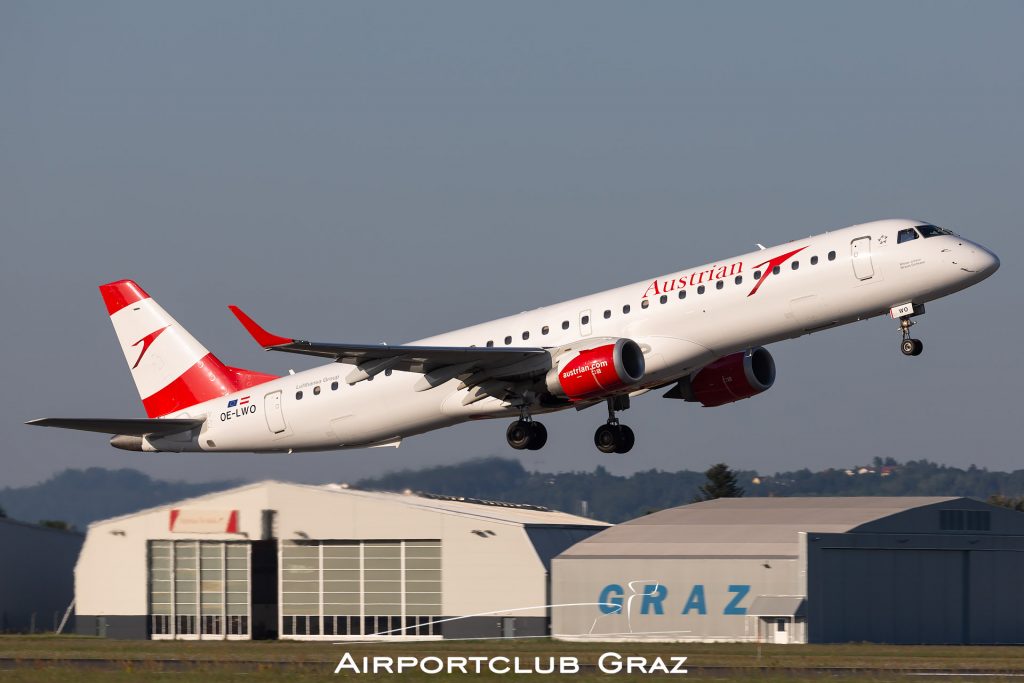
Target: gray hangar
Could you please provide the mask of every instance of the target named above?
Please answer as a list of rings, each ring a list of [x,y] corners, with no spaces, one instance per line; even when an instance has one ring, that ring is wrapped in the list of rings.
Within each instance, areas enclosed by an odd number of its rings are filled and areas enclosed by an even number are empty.
[[[74,574],[78,633],[121,638],[184,639],[424,639],[547,635],[550,559],[569,546],[607,527],[604,523],[532,506],[424,495],[361,491],[338,485],[312,486],[266,481],[91,524]]]
[[[979,644],[1024,643],[1024,593],[1019,584],[1024,571],[1024,514],[964,497],[823,497],[819,498],[738,498],[713,500],[662,511],[606,529],[569,548],[552,562],[552,603],[563,606],[552,611],[552,633],[556,638],[695,641],[757,641],[780,643],[868,641],[884,643]]]
[[[84,539],[82,533],[47,527],[0,517],[0,544],[4,549],[4,557],[0,564],[0,631],[7,632],[49,631],[56,630],[73,598],[73,569]]]

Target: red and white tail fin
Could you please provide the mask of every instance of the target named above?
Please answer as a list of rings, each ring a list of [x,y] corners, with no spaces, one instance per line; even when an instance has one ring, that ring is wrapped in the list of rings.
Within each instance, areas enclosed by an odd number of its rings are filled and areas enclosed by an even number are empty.
[[[275,376],[226,366],[182,327],[133,280],[121,280],[99,286],[99,288],[148,417],[162,417],[172,415],[193,405],[235,392],[276,378]]]

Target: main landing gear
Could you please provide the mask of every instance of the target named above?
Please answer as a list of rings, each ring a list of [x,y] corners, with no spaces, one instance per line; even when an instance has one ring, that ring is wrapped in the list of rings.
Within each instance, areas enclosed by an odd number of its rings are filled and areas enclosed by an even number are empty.
[[[910,329],[915,323],[910,316],[904,316],[900,318],[900,323],[902,336],[901,351],[905,356],[917,356],[921,354],[923,350],[923,341],[916,339],[910,337]]]
[[[629,396],[619,396],[609,398],[607,402],[609,415],[607,423],[601,426],[596,430],[594,438],[595,445],[601,452],[610,454],[615,453],[624,454],[631,450],[635,442],[635,434],[628,426],[620,424],[615,414],[615,410],[623,410],[629,408]]]
[[[507,429],[506,436],[509,446],[517,450],[540,450],[547,442],[547,431],[543,424],[533,421],[527,411],[523,409],[520,419],[510,424]]]

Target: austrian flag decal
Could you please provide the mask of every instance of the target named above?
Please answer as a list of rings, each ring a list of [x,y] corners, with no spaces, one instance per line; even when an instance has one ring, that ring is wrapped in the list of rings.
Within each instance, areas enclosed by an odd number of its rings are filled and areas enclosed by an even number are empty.
[[[251,396],[247,396],[237,399],[233,399],[228,401],[227,408],[232,408],[248,404]]]

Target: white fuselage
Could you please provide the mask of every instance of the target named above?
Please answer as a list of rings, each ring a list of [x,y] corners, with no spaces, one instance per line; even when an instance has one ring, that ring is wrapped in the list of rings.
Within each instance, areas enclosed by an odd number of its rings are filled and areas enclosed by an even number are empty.
[[[412,344],[437,346],[556,347],[590,337],[623,337],[635,340],[644,351],[646,375],[630,392],[633,396],[689,375],[715,359],[742,350],[887,313],[895,305],[910,302],[920,305],[970,286],[993,273],[999,262],[991,252],[958,236],[942,235],[897,243],[897,234],[920,221],[884,220],[846,228],[605,291],[417,341]],[[332,363],[269,381],[246,391],[202,403],[166,417],[206,418],[199,440],[149,439],[159,450],[246,451],[323,450],[397,444],[404,437],[475,419],[517,415],[520,409],[493,397],[463,406],[466,392],[455,379],[424,392],[413,389],[421,374],[394,370],[349,386],[345,380],[352,366]],[[778,273],[766,272],[773,260],[799,250],[778,264]],[[534,414],[552,409],[535,406]],[[228,408],[232,399],[245,402]]]

